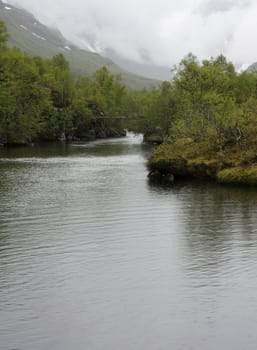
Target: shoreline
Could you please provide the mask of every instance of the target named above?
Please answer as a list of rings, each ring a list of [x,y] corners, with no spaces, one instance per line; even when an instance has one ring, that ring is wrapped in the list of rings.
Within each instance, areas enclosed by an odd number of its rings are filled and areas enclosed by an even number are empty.
[[[186,144],[177,143],[170,145],[162,145],[155,149],[147,163],[149,173],[148,177],[151,179],[157,179],[159,178],[171,183],[181,179],[194,179],[229,185],[257,186],[257,161],[253,155],[251,156],[252,150],[244,151],[234,148],[228,148],[222,151],[203,152],[204,145],[199,143],[190,142]]]
[[[77,137],[71,138],[62,138],[50,140],[42,139],[34,140],[30,142],[22,143],[6,143],[0,142],[0,149],[7,148],[33,147],[41,145],[54,144],[72,144],[89,142],[93,142],[98,140],[114,138],[121,138],[126,136],[126,132],[124,129],[124,132],[120,132],[116,131],[115,133],[106,134],[102,134],[99,136],[80,138],[75,138]]]

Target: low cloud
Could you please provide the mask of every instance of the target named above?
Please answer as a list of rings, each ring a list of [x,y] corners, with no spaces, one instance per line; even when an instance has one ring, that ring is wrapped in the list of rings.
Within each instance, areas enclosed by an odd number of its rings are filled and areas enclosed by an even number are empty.
[[[146,0],[131,0],[127,3],[119,0],[75,0],[71,1],[63,0],[8,0],[10,4],[21,6],[35,14],[38,19],[44,23],[56,27],[68,38],[82,47],[102,52],[107,48],[111,48],[124,57],[141,62],[146,61],[161,65],[171,66],[176,63],[190,51],[202,59],[222,53],[235,63],[240,65],[257,61],[257,48],[255,44],[255,38],[257,11],[257,3],[253,0]]]

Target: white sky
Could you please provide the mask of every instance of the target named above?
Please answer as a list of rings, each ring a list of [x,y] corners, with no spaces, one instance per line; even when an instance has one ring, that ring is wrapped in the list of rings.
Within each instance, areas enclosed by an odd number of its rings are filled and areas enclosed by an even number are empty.
[[[139,61],[146,59],[157,64],[172,66],[188,53],[192,52],[201,59],[222,53],[236,64],[250,64],[257,61],[257,45],[255,45],[257,26],[257,0],[130,0],[126,2],[121,0],[7,0],[8,3],[23,7],[36,15],[43,23],[55,26],[69,39],[83,47],[83,43],[87,41],[89,36],[92,44],[99,48],[112,48],[125,57]]]

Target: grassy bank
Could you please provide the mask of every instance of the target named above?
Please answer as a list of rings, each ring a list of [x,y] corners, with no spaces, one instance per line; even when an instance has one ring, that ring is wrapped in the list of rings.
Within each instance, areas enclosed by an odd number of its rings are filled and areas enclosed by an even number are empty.
[[[257,185],[257,159],[255,150],[242,150],[237,147],[229,147],[223,150],[214,149],[206,142],[196,143],[189,139],[179,139],[174,144],[168,145],[162,145],[156,148],[148,162],[149,175],[154,177],[165,176],[170,179],[192,178],[216,181],[220,183],[227,184]]]

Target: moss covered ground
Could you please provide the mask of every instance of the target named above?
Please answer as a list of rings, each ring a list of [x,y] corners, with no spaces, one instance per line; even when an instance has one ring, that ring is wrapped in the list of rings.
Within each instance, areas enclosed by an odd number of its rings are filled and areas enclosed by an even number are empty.
[[[155,149],[148,162],[148,167],[151,174],[158,175],[166,175],[170,174],[174,175],[175,179],[184,178],[206,179],[225,184],[257,185],[257,162],[255,150],[243,150],[238,147],[228,147],[223,150],[216,149],[212,147],[206,142],[194,142],[190,139],[179,139],[174,144],[162,145]]]

